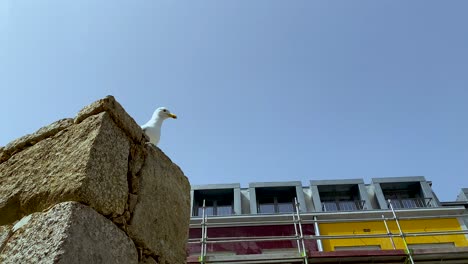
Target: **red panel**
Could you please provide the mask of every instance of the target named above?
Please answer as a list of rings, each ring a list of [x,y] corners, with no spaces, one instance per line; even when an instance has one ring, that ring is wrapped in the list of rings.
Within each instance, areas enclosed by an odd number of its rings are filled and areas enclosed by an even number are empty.
[[[270,236],[291,236],[295,235],[294,225],[272,225],[270,226],[259,226],[237,227],[218,227],[208,228],[207,234],[208,238],[223,237],[247,237]],[[276,241],[254,242],[233,242],[218,244],[207,244],[207,252],[214,252],[225,251],[234,252],[237,254],[261,254],[263,249],[285,249],[292,248],[297,249],[297,245],[296,240],[292,240],[288,241]],[[200,244],[188,244],[188,250],[190,255],[195,255],[200,254]],[[317,246],[315,241],[305,240],[306,250],[311,251],[317,251]],[[201,231],[200,227],[195,229],[190,229],[189,236],[191,238],[201,238]],[[313,225],[302,225],[304,235],[313,235],[314,233]]]

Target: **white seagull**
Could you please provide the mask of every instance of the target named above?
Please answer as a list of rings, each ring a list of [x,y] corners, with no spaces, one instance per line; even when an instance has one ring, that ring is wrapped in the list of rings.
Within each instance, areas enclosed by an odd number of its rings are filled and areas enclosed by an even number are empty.
[[[177,117],[176,115],[170,112],[167,108],[163,107],[158,107],[154,112],[150,120],[145,124],[141,126],[146,135],[150,138],[150,142],[157,146],[159,142],[161,133],[161,127],[164,120],[168,118],[172,118],[176,119]]]

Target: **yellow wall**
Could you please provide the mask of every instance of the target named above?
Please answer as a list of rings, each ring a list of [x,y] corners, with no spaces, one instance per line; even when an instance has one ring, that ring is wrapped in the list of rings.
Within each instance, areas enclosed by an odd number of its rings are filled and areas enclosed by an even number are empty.
[[[338,223],[319,223],[320,235],[342,235],[365,234],[378,234],[387,233],[383,220],[374,222],[360,222]],[[403,232],[419,232],[438,231],[461,230],[460,224],[456,218],[447,218],[445,219],[404,220],[399,221]],[[363,246],[380,245],[381,249],[393,249],[391,242],[389,238],[355,238],[351,239],[322,239],[324,251],[333,251],[336,246]],[[453,242],[457,247],[468,246],[468,241],[464,235],[446,235],[442,236],[430,236],[408,237],[406,239],[408,244],[437,243],[442,243]],[[395,234],[400,234],[395,221],[387,221],[390,231]],[[401,238],[394,237],[394,241],[397,249],[406,249]],[[370,232],[364,232],[364,229],[370,229]]]

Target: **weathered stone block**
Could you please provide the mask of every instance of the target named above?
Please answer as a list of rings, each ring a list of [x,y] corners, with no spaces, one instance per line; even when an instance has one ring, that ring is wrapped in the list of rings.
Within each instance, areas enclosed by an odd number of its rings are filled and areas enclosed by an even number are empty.
[[[190,215],[190,186],[188,181],[179,167],[172,162],[160,149],[152,146],[147,146],[148,155],[140,172],[140,188],[138,194],[138,198],[128,230],[130,236],[138,246],[149,250],[152,255],[158,256],[158,263],[176,264],[177,263],[185,263],[185,249],[188,236],[188,231]]]
[[[190,205],[190,187],[187,179],[179,168],[158,148],[146,144],[149,138],[111,95],[83,108],[74,119],[62,119],[31,134],[18,139],[0,149],[0,263],[138,263],[185,263],[185,246],[188,236]]]
[[[75,202],[65,202],[52,207],[49,211],[42,213],[34,213],[28,221],[8,238],[3,247],[3,251],[0,255],[0,263],[40,263],[69,264],[94,263],[125,264],[138,263],[137,251],[134,244],[123,231],[116,227],[112,222],[89,207]]]
[[[34,133],[23,136],[11,142],[4,147],[0,149],[0,163],[8,159],[11,155],[37,143],[38,142],[48,137],[50,137],[73,124],[73,119],[66,118],[57,121],[49,125],[43,127]]]
[[[121,105],[117,102],[113,96],[108,96],[95,102],[83,108],[77,115],[74,120],[75,123],[80,123],[88,117],[104,111],[108,112],[119,127],[124,130],[129,137],[136,142],[140,142],[149,141],[147,137],[143,132],[140,127],[131,116],[129,116]]]
[[[4,245],[6,245],[6,241],[7,241],[11,233],[12,227],[12,225],[3,225],[5,226],[0,226],[0,256],[3,249]]]
[[[151,257],[145,256],[141,259],[143,260],[140,260],[139,264],[159,264]]]
[[[8,155],[6,151],[4,151],[5,148],[4,147],[0,147],[0,163],[8,159],[10,155]]]
[[[65,201],[79,201],[89,205],[104,215],[117,215],[123,213],[127,201],[128,193],[127,171],[128,167],[129,142],[125,134],[113,121],[107,112],[89,117],[79,124],[71,126],[50,137],[44,139],[14,155],[0,165],[0,225],[11,223],[26,214],[43,210],[57,203]]]

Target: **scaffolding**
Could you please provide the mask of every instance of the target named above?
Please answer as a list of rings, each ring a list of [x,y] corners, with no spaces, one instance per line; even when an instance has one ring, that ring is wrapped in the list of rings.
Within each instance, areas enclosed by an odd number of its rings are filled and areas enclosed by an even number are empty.
[[[412,264],[414,264],[414,261],[412,255],[412,251],[410,250],[406,240],[405,234],[403,232],[399,222],[398,218],[394,209],[392,203],[390,199],[388,199],[388,204],[392,212],[393,216],[394,219],[399,231],[399,233],[405,247],[405,251],[407,255],[407,260],[406,258],[405,264],[409,262]]]
[[[199,262],[203,264],[205,263],[206,250],[207,242],[207,218],[206,211],[205,200],[203,200],[202,214],[201,231],[202,233],[200,242],[201,244],[201,251],[199,259]]]
[[[294,199],[295,208],[295,212],[293,212],[293,218],[295,233],[296,238],[297,236],[297,244],[299,255],[303,258],[303,262],[304,264],[308,264],[308,258],[307,251],[305,247],[304,237],[302,227],[300,212],[299,204],[297,200],[297,198]],[[299,228],[299,233],[297,232],[298,230]]]
[[[389,198],[388,202],[389,210],[392,216],[387,218],[383,213],[381,218],[338,219],[319,219],[315,216],[309,220],[303,220],[297,199],[294,199],[294,209],[292,213],[292,221],[285,220],[261,221],[262,225],[281,225],[292,224],[294,228],[294,234],[289,236],[270,236],[214,237],[210,238],[208,235],[208,226],[217,227],[228,227],[258,225],[259,221],[250,221],[228,222],[208,224],[208,217],[205,206],[205,201],[203,201],[201,224],[191,224],[191,227],[201,227],[201,239],[191,238],[187,243],[194,244],[200,243],[201,247],[198,262],[204,264],[211,263],[207,258],[207,244],[214,244],[252,242],[281,241],[296,241],[298,255],[293,259],[288,259],[285,261],[300,261],[305,264],[308,264],[310,257],[305,245],[305,240],[311,240],[316,241],[319,253],[323,251],[322,240],[333,239],[372,238],[388,238],[394,250],[398,249],[397,248],[394,241],[395,237],[400,238],[403,243],[406,256],[405,264],[408,263],[414,264],[413,252],[410,248],[406,240],[407,237],[431,236],[460,235],[468,235],[468,230],[453,230],[437,231],[415,232],[404,232],[400,224],[400,220],[418,219],[429,219],[463,217],[468,217],[466,214],[452,215],[423,216],[411,217],[399,217]],[[385,227],[386,233],[372,234],[330,235],[320,235],[319,223],[367,222],[381,220]],[[315,235],[304,235],[302,226],[304,224],[314,224]],[[398,234],[392,233],[389,228],[387,221],[394,221],[398,229]],[[275,263],[269,259],[267,262],[251,262],[254,263]],[[252,263],[250,262],[238,262],[241,263]]]

